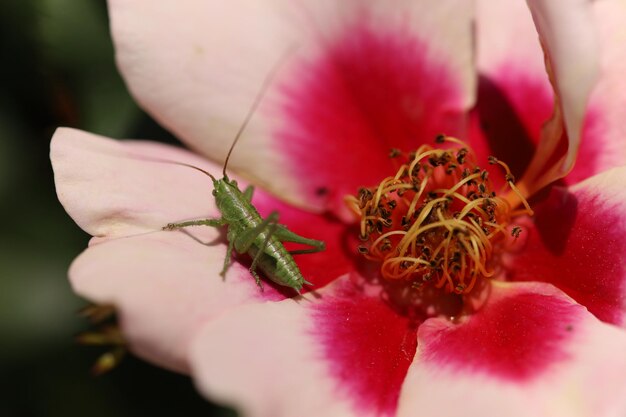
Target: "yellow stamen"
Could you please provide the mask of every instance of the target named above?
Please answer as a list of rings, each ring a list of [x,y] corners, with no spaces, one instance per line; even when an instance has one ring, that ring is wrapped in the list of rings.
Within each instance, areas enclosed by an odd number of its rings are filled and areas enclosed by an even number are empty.
[[[521,192],[514,184],[514,178],[506,164],[492,157],[489,162],[503,168],[509,192],[501,198],[494,192],[486,171],[477,166],[474,152],[461,140],[447,136],[438,136],[437,143],[453,146],[441,149],[423,145],[414,153],[391,152],[392,157],[405,159],[394,176],[387,177],[376,187],[361,189],[358,197],[346,196],[348,207],[360,217],[360,238],[366,243],[358,249],[368,259],[381,262],[381,274],[385,279],[411,281],[413,288],[422,288],[422,284],[428,283],[447,292],[465,294],[472,291],[479,279],[489,279],[497,273],[491,262],[494,255],[513,240],[506,231],[512,217],[520,212],[532,215],[532,210]],[[519,204],[524,208],[517,210]]]

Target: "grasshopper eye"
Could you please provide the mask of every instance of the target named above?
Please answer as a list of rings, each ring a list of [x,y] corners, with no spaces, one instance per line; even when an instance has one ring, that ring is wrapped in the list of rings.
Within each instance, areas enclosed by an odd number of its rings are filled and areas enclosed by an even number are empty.
[[[232,180],[231,182],[231,186],[232,185],[237,188],[238,188],[238,185],[236,180]]]
[[[217,192],[216,189],[213,189],[212,191],[212,195],[215,196],[217,196]]]

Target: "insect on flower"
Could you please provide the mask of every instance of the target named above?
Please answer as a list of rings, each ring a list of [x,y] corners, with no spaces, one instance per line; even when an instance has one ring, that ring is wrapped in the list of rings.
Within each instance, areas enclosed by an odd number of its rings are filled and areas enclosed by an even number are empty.
[[[303,285],[312,283],[305,280],[292,255],[318,252],[325,250],[325,242],[303,237],[289,230],[286,226],[278,224],[279,215],[275,210],[264,220],[252,203],[253,185],[241,191],[236,181],[230,179],[226,173],[228,162],[234,148],[259,104],[277,69],[278,64],[267,77],[231,145],[223,166],[223,177],[219,179],[203,169],[187,164],[171,161],[161,161],[193,168],[212,178],[214,188],[212,192],[221,215],[221,218],[192,220],[178,223],[170,223],[163,227],[164,230],[175,230],[191,226],[228,227],[227,237],[228,247],[223,268],[220,274],[223,278],[231,262],[233,250],[240,254],[248,253],[253,260],[249,269],[258,284],[262,288],[261,280],[257,272],[257,268],[263,272],[266,278],[280,285],[292,288],[299,293]],[[291,242],[310,246],[309,249],[289,251],[284,247],[283,242]]]

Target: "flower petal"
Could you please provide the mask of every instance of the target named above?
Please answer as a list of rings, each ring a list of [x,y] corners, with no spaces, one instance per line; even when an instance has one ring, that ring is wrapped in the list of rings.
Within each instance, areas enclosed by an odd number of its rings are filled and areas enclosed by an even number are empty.
[[[151,142],[120,142],[72,129],[59,129],[52,140],[52,158],[59,198],[70,215],[87,232],[97,237],[112,238],[157,231],[170,222],[221,216],[211,194],[212,184],[209,178],[190,168],[158,161],[165,160],[195,165],[219,175],[220,169],[185,150]],[[306,279],[319,288],[349,270],[353,261],[355,242],[345,224],[335,218],[307,212],[279,201],[263,190],[255,189],[253,203],[263,217],[278,210],[280,223],[304,237],[326,241],[326,250],[319,253],[296,256],[296,260]],[[276,288],[290,297],[295,294],[288,288]],[[246,184],[239,182],[242,189]],[[290,250],[293,245],[287,244]]]
[[[575,161],[579,146],[590,93],[597,79],[599,67],[598,39],[592,15],[591,1],[587,0],[568,1],[564,0],[527,0],[546,54],[546,65],[558,98],[552,123],[544,131],[541,145],[552,142],[557,143],[561,136],[561,124],[563,124],[568,138],[567,152],[556,176],[550,180],[559,179],[570,171]],[[541,146],[537,152],[542,152]]]
[[[594,23],[600,40],[600,71],[597,84],[591,96],[589,105],[590,109],[585,122],[580,153],[585,156],[578,160],[574,170],[568,177],[570,183],[581,180],[609,168],[626,164],[626,126],[624,122],[626,118],[626,84],[623,77],[626,72],[626,50],[623,46],[626,42],[626,32],[623,25],[626,20],[626,5],[623,1],[615,0],[592,1]]]
[[[180,232],[160,232],[110,240],[91,246],[73,262],[69,273],[71,282],[76,293],[96,303],[114,305],[119,315],[124,335],[128,339],[132,351],[145,359],[165,367],[183,372],[189,371],[187,353],[188,343],[202,325],[232,307],[248,303],[256,303],[284,298],[270,287],[260,291],[246,267],[238,263],[232,264],[224,280],[219,276],[226,254],[226,245],[203,245],[197,241],[210,242],[220,237],[214,228],[197,228],[191,236]]]
[[[193,374],[201,391],[209,397],[238,407],[244,415],[256,417],[317,416],[377,416],[394,415],[401,385],[415,350],[416,336],[416,324],[400,314],[379,297],[380,289],[369,294],[367,289],[355,286],[347,276],[316,293],[308,295],[301,299],[240,308],[225,315],[205,327],[192,346]]]
[[[553,106],[553,91],[546,73],[543,53],[531,15],[525,2],[509,0],[494,1],[482,0],[477,2],[477,63],[480,73],[476,107],[472,114],[472,146],[477,153],[480,161],[486,161],[488,155],[493,155],[507,163],[516,177],[520,179],[532,157],[540,136],[542,125],[551,117]]]
[[[158,230],[168,223],[203,217],[218,217],[218,212],[210,192],[212,185],[211,180],[191,168],[151,161],[150,159],[170,160],[200,166],[211,172],[219,173],[219,169],[187,151],[170,146],[149,142],[121,142],[73,129],[59,128],[54,135],[51,144],[51,157],[58,197],[68,213],[86,232],[99,237],[117,237]]]
[[[432,319],[420,326],[418,337],[418,349],[401,394],[399,416],[431,415],[435,416],[486,415],[572,417],[619,416],[626,411],[626,336],[623,330],[600,322],[574,302],[549,284],[496,284],[487,304],[477,313],[469,317],[462,323],[456,324],[444,318]]]
[[[623,257],[626,252],[626,223],[623,218],[626,207],[626,168],[618,168],[593,177],[568,189],[555,187],[544,201],[535,205],[535,222],[527,231],[526,241],[522,249],[508,259],[507,274],[509,279],[519,281],[540,281],[552,283],[580,303],[601,320],[615,324],[625,324],[626,300],[626,264]]]
[[[189,0],[182,2],[153,1],[149,4],[120,0],[110,0],[109,5],[118,64],[136,99],[158,120],[191,146],[221,162],[264,78],[294,43],[297,47],[279,71],[248,131],[233,154],[231,167],[247,176],[253,176],[285,198],[318,210],[343,198],[345,190],[332,190],[345,174],[354,182],[375,164],[363,165],[373,137],[378,139],[371,155],[386,154],[389,146],[405,144],[418,133],[428,136],[442,129],[457,133],[462,111],[471,104],[474,86],[471,59],[471,3],[457,0],[433,2],[401,0],[392,8],[380,1],[262,1],[242,0],[227,2]],[[316,174],[326,172],[330,166],[336,175],[331,178],[316,178]],[[307,141],[292,145],[294,135]],[[442,122],[436,127],[429,124],[430,119]],[[351,192],[360,184],[348,183]],[[431,127],[422,132],[420,124]]]

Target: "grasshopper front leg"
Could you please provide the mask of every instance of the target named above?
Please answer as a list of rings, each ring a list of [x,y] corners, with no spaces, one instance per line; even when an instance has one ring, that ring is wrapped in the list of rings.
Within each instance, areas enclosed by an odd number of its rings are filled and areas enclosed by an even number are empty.
[[[194,226],[203,226],[220,227],[225,225],[228,223],[222,218],[217,219],[202,219],[189,221],[178,223],[169,223],[161,229],[166,230],[175,230],[187,227]],[[228,247],[222,271],[220,273],[220,277],[225,277],[226,272],[230,264],[232,256],[232,252],[234,247],[234,242],[231,240],[229,240]]]
[[[170,223],[163,227],[162,230],[174,230],[191,226],[203,226],[220,227],[225,225],[228,223],[224,219],[221,218],[217,219],[202,219],[182,222],[180,223]]]

